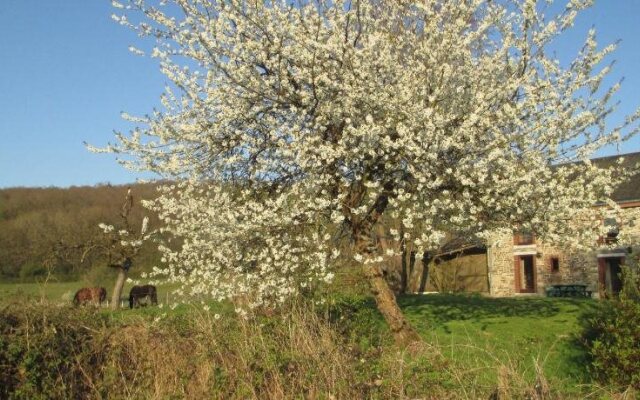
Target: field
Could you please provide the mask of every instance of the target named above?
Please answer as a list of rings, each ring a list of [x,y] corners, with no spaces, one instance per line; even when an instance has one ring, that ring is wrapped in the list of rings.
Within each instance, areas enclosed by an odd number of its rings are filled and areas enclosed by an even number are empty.
[[[509,378],[529,382],[535,380],[538,367],[553,387],[562,388],[563,395],[579,397],[585,390],[583,385],[590,385],[583,351],[577,342],[581,318],[590,312],[597,302],[591,300],[561,299],[540,298],[536,297],[497,299],[473,295],[434,294],[402,296],[399,300],[404,312],[428,344],[434,347],[459,373],[454,378],[475,387],[490,388],[499,380],[501,371],[517,375]],[[355,340],[366,351],[376,345],[375,332],[385,325],[376,310],[372,299],[360,296],[334,299],[354,330],[363,333]],[[67,282],[42,284],[0,284],[0,302],[6,302],[15,297],[37,299],[44,298],[57,304],[69,302],[75,290],[83,286],[82,282]],[[142,317],[153,317],[168,312],[176,315],[189,312],[190,306],[181,306],[176,310],[158,309],[124,310],[115,315],[119,318]],[[159,287],[159,296],[162,303],[169,299],[169,290]],[[223,309],[219,305],[212,304],[212,312]],[[106,309],[100,313],[110,314]],[[124,293],[129,293],[126,286]]]
[[[68,303],[70,304],[76,291],[83,287],[97,286],[87,282],[78,281],[76,282],[57,282],[35,283],[0,283],[0,302],[15,296],[25,296],[36,299],[45,299],[50,302],[55,303]],[[158,299],[160,303],[169,303],[171,299],[170,292],[166,286],[158,286]],[[107,288],[107,297],[109,300],[112,289],[112,282],[97,285]],[[127,282],[124,287],[122,296],[127,297],[132,284]]]

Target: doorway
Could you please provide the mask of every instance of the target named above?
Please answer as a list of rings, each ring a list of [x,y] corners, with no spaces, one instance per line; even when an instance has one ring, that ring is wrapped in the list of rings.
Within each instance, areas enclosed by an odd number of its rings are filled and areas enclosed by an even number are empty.
[[[535,259],[535,255],[519,255],[515,257],[515,288],[517,293],[536,293],[536,282]]]
[[[603,291],[605,296],[617,296],[621,290],[623,285],[621,275],[624,262],[624,257],[604,257],[599,259],[599,280],[600,286]]]

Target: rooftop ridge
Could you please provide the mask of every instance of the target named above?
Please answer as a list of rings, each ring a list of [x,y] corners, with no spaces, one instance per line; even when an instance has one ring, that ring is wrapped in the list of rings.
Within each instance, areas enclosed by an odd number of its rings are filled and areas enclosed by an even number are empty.
[[[634,156],[640,157],[640,151],[634,151],[632,152],[631,152],[615,155],[602,156],[598,157],[590,158],[591,161],[595,161],[611,159],[621,158],[629,156],[636,157]]]

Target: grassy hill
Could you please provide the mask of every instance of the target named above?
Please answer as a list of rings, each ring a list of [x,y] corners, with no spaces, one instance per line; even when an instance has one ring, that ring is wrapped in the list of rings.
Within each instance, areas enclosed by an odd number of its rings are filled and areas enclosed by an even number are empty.
[[[98,185],[93,186],[62,188],[18,188],[0,189],[0,281],[32,281],[46,274],[45,264],[49,264],[59,280],[75,280],[93,275],[99,280],[105,261],[96,255],[90,255],[83,263],[78,256],[54,257],[54,250],[58,245],[79,246],[99,234],[98,224],[102,222],[110,224],[117,223],[119,219],[119,211],[129,186]],[[131,222],[138,225],[144,216],[150,213],[139,205],[139,199],[152,199],[156,194],[153,184],[136,184],[131,186],[135,204],[131,214]],[[141,252],[135,273],[155,263],[157,258],[154,246],[148,244]]]

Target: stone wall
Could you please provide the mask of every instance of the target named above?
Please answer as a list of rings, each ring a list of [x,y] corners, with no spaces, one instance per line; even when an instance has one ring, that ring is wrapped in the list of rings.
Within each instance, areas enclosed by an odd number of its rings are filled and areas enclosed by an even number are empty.
[[[498,233],[491,237],[487,246],[488,257],[489,291],[490,295],[495,296],[509,296],[514,294],[515,290],[515,277],[513,247],[513,235],[510,233]]]
[[[512,234],[505,233],[494,237],[488,247],[489,257],[489,269],[490,295],[498,297],[516,295],[515,257],[522,255],[532,255],[534,260],[536,293],[543,294],[546,286],[554,284],[580,283],[594,286],[590,290],[594,290],[597,286],[597,259],[579,253],[575,254],[564,252],[552,246],[538,242],[532,245],[520,246],[514,245]],[[556,272],[551,269],[551,258],[559,258],[559,267]],[[592,263],[588,262],[589,258],[593,258]]]

